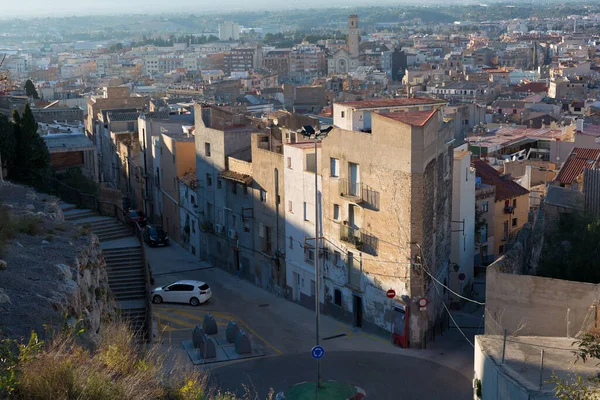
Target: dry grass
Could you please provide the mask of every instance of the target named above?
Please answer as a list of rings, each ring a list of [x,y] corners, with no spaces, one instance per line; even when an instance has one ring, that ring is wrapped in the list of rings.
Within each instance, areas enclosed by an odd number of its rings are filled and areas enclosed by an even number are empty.
[[[42,221],[39,216],[31,215],[22,215],[16,216],[11,214],[8,207],[0,203],[0,255],[8,242],[19,234],[25,234],[35,236],[40,234]]]
[[[242,397],[209,389],[206,374],[190,366],[188,360],[178,360],[173,368],[165,366],[165,356],[160,353],[158,345],[147,349],[140,349],[127,324],[115,322],[105,324],[100,343],[93,352],[80,346],[73,333],[60,333],[48,343],[44,344],[40,351],[30,352],[25,358],[20,356],[18,382],[12,397],[16,399],[38,399],[69,400],[74,399],[109,400],[117,399],[130,400],[213,400],[258,399],[249,389]]]

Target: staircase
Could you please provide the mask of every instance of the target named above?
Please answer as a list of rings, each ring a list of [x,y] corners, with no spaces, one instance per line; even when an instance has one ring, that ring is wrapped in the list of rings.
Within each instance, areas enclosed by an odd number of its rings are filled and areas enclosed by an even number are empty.
[[[145,335],[147,313],[146,306],[146,284],[144,264],[144,255],[142,246],[129,229],[114,218],[100,215],[90,210],[76,208],[76,206],[59,201],[58,205],[62,210],[66,220],[78,226],[87,228],[99,238],[107,268],[109,286],[118,304],[122,317],[130,323],[131,327],[136,334]]]

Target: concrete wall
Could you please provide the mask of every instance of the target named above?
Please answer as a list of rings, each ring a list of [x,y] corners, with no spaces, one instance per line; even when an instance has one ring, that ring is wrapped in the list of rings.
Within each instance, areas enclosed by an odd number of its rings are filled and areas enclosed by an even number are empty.
[[[530,391],[518,382],[506,374],[498,365],[498,361],[484,352],[478,336],[475,336],[474,365],[474,379],[481,380],[482,393],[481,399],[490,400],[502,400],[506,399],[517,400],[548,400],[554,398],[545,393],[539,393]],[[479,398],[474,395],[475,400]]]

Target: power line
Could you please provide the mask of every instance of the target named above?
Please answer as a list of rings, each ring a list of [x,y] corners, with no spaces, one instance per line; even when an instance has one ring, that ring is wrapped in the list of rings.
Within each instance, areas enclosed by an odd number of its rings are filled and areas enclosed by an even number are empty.
[[[455,292],[451,289],[442,283],[437,280],[427,269],[423,264],[423,271],[429,275],[434,281],[440,285],[445,288],[458,297],[476,304],[485,306],[485,303],[480,302],[463,296]]]

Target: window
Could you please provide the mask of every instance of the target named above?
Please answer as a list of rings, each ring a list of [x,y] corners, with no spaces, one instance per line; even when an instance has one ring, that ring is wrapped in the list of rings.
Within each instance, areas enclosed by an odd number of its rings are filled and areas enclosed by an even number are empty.
[[[195,201],[195,197],[194,195],[190,195],[190,200],[191,204],[195,205],[196,204]]]
[[[341,253],[338,251],[334,251],[334,265],[338,266],[340,263],[341,257]]]
[[[265,190],[261,189],[260,192],[260,201],[264,203],[268,202],[267,201],[267,192]]]
[[[208,187],[212,187],[212,178],[211,174],[208,174],[207,172],[206,177],[207,185]]]
[[[205,155],[206,157],[210,157],[211,155],[211,150],[210,143],[206,142],[205,142]]]
[[[342,305],[342,295],[340,290],[338,289],[334,289],[334,304],[337,306],[341,307]]]
[[[287,157],[287,168],[291,169],[292,167],[292,162],[291,157]]]
[[[484,202],[483,204],[482,202],[482,212],[488,212],[488,202]]]
[[[338,204],[334,204],[333,207],[333,219],[337,221],[340,219],[340,207]]]
[[[217,182],[217,189],[222,189],[222,180],[218,179]]]
[[[293,238],[291,235],[289,238],[289,248],[292,249],[293,249]]]
[[[499,255],[503,255],[504,253],[504,245],[500,245],[499,248]]]
[[[310,248],[305,248],[305,261],[310,263],[314,262],[314,250]]]
[[[345,118],[345,111],[341,111],[341,118]]]
[[[516,227],[518,224],[517,218],[513,218],[512,221],[512,227]]]
[[[288,203],[288,211],[292,213],[293,213],[293,204],[291,200],[289,200]]]
[[[308,219],[307,204],[305,201],[303,204],[303,217],[305,221],[308,221]]]
[[[339,160],[335,158],[330,158],[330,171],[331,177],[339,177]]]
[[[514,209],[515,208],[517,207],[517,199],[513,199],[512,205]]]
[[[234,182],[232,182],[231,185],[231,190],[232,194],[237,194],[237,184]]]

